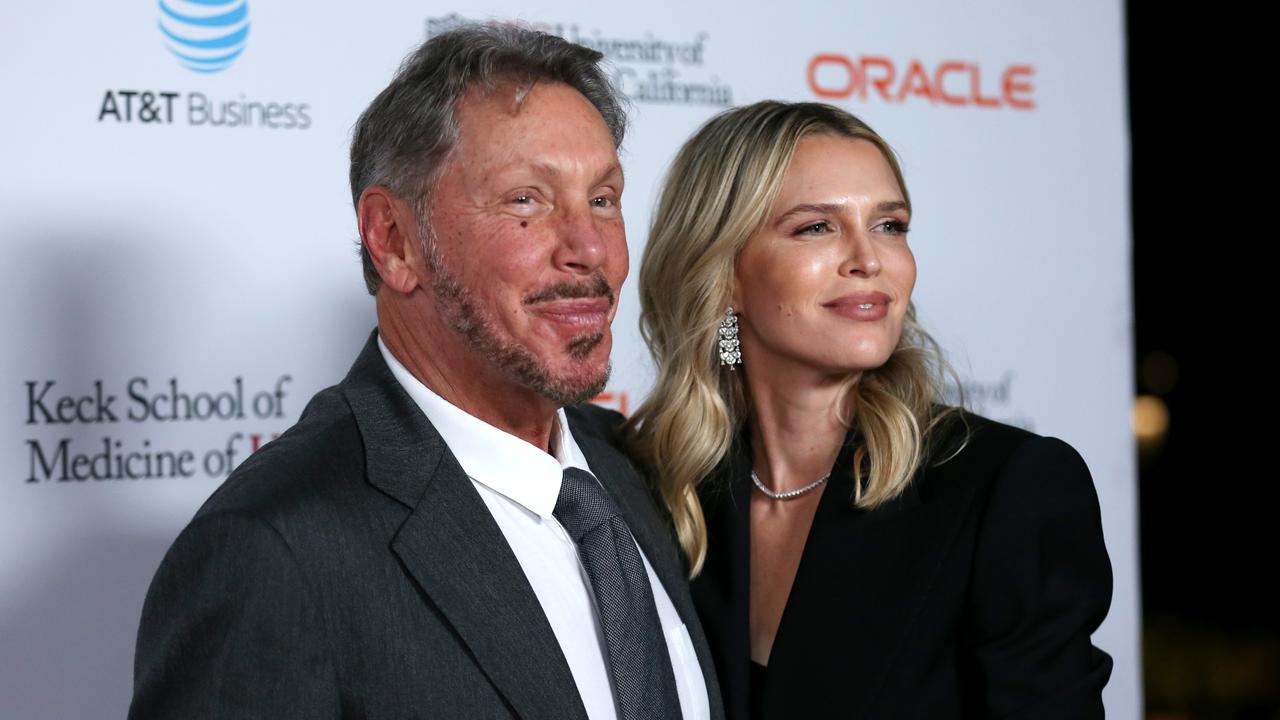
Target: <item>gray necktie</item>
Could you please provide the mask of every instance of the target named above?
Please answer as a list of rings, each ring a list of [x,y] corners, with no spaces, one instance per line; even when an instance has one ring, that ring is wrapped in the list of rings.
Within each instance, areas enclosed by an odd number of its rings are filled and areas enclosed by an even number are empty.
[[[606,642],[615,699],[620,720],[664,720],[681,718],[681,711],[670,659],[645,568],[634,539],[611,497],[591,474],[577,468],[566,468],[554,514],[577,545],[580,558],[589,576]]]

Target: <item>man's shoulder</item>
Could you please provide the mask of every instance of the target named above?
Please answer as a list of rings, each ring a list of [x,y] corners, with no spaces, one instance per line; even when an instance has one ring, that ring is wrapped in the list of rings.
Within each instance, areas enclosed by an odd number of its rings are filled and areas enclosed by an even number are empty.
[[[600,440],[615,447],[619,447],[620,439],[620,429],[626,418],[619,412],[592,404],[585,403],[580,405],[565,408],[566,416],[575,435],[580,435]]]
[[[338,385],[321,391],[310,401],[296,424],[249,456],[221,485],[198,512],[197,516],[229,511],[253,514],[269,521],[273,516],[298,510],[323,497],[333,498],[343,487],[363,479],[364,448],[354,415]]]

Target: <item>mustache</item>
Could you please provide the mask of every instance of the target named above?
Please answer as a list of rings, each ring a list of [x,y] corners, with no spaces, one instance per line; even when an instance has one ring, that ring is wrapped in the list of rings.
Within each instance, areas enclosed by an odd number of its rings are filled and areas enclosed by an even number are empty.
[[[602,274],[598,271],[589,279],[582,282],[576,282],[562,281],[538,290],[525,296],[523,303],[527,305],[558,299],[571,299],[595,297],[603,297],[607,299],[611,308],[615,301],[614,293]]]

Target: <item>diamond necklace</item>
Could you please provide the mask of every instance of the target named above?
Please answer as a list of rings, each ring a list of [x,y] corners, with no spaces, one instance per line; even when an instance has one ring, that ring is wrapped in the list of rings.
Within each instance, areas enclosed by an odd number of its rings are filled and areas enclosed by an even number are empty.
[[[820,478],[807,486],[793,490],[778,493],[771,490],[763,484],[753,469],[751,472],[751,478],[756,487],[766,496],[774,500],[786,500],[791,499],[809,492],[821,486],[829,477],[830,473],[825,474]]]

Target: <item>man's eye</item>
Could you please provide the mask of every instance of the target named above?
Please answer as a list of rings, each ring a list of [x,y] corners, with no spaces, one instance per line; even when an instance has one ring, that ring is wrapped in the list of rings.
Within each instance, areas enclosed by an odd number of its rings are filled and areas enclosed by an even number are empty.
[[[611,198],[604,196],[597,196],[591,200],[592,207],[603,208],[607,208],[612,206],[613,202]]]
[[[533,197],[528,194],[520,194],[513,197],[512,202],[516,204],[529,204],[533,202]]]
[[[908,223],[894,220],[890,220],[884,222],[879,225],[879,228],[888,233],[893,234],[906,234],[908,231]]]

